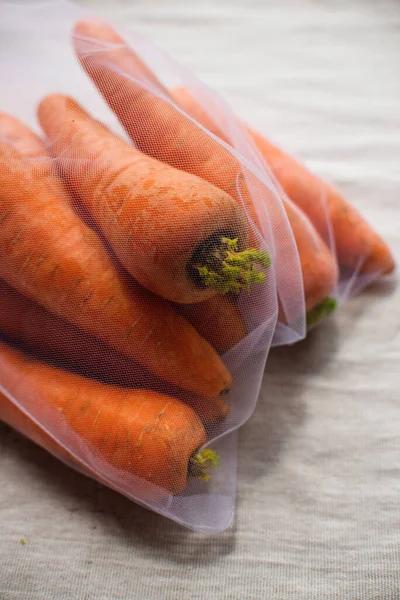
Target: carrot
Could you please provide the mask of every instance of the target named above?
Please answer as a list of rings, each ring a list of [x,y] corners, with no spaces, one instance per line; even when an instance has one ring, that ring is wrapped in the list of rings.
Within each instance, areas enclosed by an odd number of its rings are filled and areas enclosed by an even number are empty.
[[[138,69],[142,74],[143,68],[137,66],[137,56],[109,26],[83,20],[76,24],[73,36],[75,50],[82,65],[139,149],[160,160],[199,176],[228,193],[246,208],[255,224],[258,220],[253,201],[246,182],[240,162],[225,148],[163,98],[156,96],[145,89],[134,79]],[[306,306],[309,310],[325,299],[334,290],[337,279],[337,267],[328,249],[308,220],[290,202],[285,200],[285,208],[295,236],[303,274]],[[264,195],[267,205],[271,199],[265,191]],[[272,209],[271,218],[276,217]]]
[[[332,255],[323,241],[309,220],[283,193],[282,200],[296,243],[301,265],[306,307],[309,322],[315,321],[313,315],[317,314],[329,313],[337,307],[334,298],[329,298],[329,294],[334,290],[338,274]],[[184,110],[210,131],[224,139],[224,135],[213,120],[195,100],[185,88],[175,88],[171,92],[173,98]],[[281,315],[281,320],[285,317]]]
[[[0,342],[0,383],[3,389],[23,407],[27,414],[12,410],[4,395],[0,396],[0,418],[25,433],[32,434],[39,443],[51,451],[57,451],[61,445],[67,448],[66,452],[92,467],[99,460],[121,472],[131,474],[157,487],[174,494],[183,490],[186,485],[189,472],[205,475],[209,464],[204,465],[204,454],[198,453],[198,448],[206,442],[205,431],[198,417],[192,409],[172,397],[144,389],[129,390],[103,384],[37,361],[5,344]],[[34,423],[30,430],[29,415],[44,427],[40,433]],[[86,460],[83,455],[89,450]]]
[[[188,305],[175,305],[178,312],[184,316],[207,341],[221,354],[226,352],[245,338],[247,333],[243,318],[237,306],[232,299],[226,296],[218,295],[205,301]]]
[[[339,264],[354,269],[358,269],[362,273],[378,273],[387,274],[393,271],[395,264],[388,246],[360,214],[334,187],[306,169],[303,165],[267,141],[264,137],[253,130],[248,129],[257,145],[286,192],[293,201],[310,219],[318,231],[323,235],[326,231],[326,209],[334,236]]]
[[[0,143],[0,276],[12,286],[58,316],[69,321],[132,358],[166,381],[202,396],[216,396],[230,388],[231,380],[230,375],[215,351],[191,326],[166,303],[127,278],[115,265],[95,232],[85,225],[73,211],[65,194],[55,194],[48,184],[48,178],[42,179],[40,170],[8,144]]]
[[[74,326],[49,312],[39,305],[12,288],[0,279],[0,334],[15,344],[43,359],[68,370],[73,370],[88,377],[93,377],[105,382],[127,387],[147,387],[151,381],[153,390],[172,395],[190,405],[200,417],[203,423],[207,425],[224,420],[229,412],[229,406],[223,397],[202,397],[190,394],[157,378],[136,362]]]
[[[181,303],[200,301],[219,292],[239,291],[265,279],[265,275],[254,267],[257,262],[267,267],[268,255],[253,249],[246,249],[248,235],[246,217],[231,197],[205,181],[183,171],[179,171],[143,154],[88,115],[73,99],[59,95],[52,95],[44,99],[39,106],[39,119],[46,134],[53,143],[52,153],[60,158],[59,163],[65,179],[88,210],[107,239],[122,264],[142,285],[166,299]],[[215,274],[215,280],[209,276],[210,271]]]
[[[339,264],[354,269],[358,269],[362,273],[389,273],[393,271],[395,264],[388,246],[350,203],[331,185],[311,172],[303,165],[274,145],[261,134],[251,128],[246,128],[280,184],[291,200],[305,213],[322,236],[327,236],[327,218],[332,227]],[[173,97],[183,109],[212,131],[215,131],[215,124],[196,102],[185,88],[176,88],[172,92]]]
[[[32,157],[37,157],[41,159],[45,158],[44,144],[40,137],[24,125],[17,119],[11,115],[0,111],[0,141],[9,143],[22,154]]]
[[[6,142],[26,157],[29,157],[31,166],[46,185],[49,188],[57,195],[66,196],[66,191],[62,181],[58,174],[56,162],[49,155],[42,139],[20,121],[11,115],[0,111],[0,141]],[[80,218],[88,225],[92,228],[96,228],[93,220],[84,208],[71,193],[70,189],[68,195],[68,200]]]
[[[21,154],[29,159],[30,168],[37,176],[52,192],[65,198],[67,195],[63,184],[57,173],[55,162],[49,155],[42,139],[35,133],[19,120],[10,114],[0,111],[0,142],[7,143]]]

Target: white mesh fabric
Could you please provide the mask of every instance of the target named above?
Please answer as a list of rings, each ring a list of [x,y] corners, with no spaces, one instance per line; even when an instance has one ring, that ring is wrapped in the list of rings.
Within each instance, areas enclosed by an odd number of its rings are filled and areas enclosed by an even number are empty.
[[[186,374],[180,365],[160,373],[149,349],[157,330],[161,303],[166,315],[182,309],[162,299],[154,299],[154,320],[150,316],[146,334],[127,342],[117,333],[122,314],[102,312],[95,298],[99,292],[87,272],[87,286],[79,297],[81,281],[55,284],[50,278],[38,279],[49,259],[44,248],[31,269],[29,260],[20,273],[17,268],[22,259],[16,254],[2,263],[2,345],[0,351],[1,417],[66,462],[134,500],[196,530],[217,531],[227,527],[233,516],[236,482],[236,429],[249,418],[255,406],[265,363],[277,323],[279,300],[286,342],[304,337],[305,317],[301,272],[294,239],[275,185],[244,128],[221,99],[140,36],[129,36],[121,58],[115,45],[83,35],[70,36],[75,23],[82,16],[76,7],[65,2],[8,4],[0,19],[1,48],[7,48],[7,59],[0,59],[0,73],[4,83],[1,110],[18,118],[42,137],[36,118],[37,107],[45,95],[56,93],[71,96],[92,116],[147,155],[165,163],[165,171],[174,168],[202,178],[205,186],[216,185],[233,198],[247,224],[249,245],[269,254],[271,261],[265,270],[265,281],[229,300],[247,329],[245,337],[232,333],[237,324],[229,317],[207,314],[207,306],[187,319],[205,321],[213,318],[224,342],[223,363],[234,381],[226,399],[204,398],[193,390],[190,358]],[[112,191],[122,182],[123,174],[117,173],[112,183],[106,178],[117,157],[109,154],[107,143],[99,154],[82,152],[75,136],[69,146],[62,145],[69,118],[67,109],[58,112],[59,131],[47,130],[43,150],[21,149],[19,140],[0,132],[3,151],[0,161],[4,174],[11,161],[37,215],[26,231],[18,228],[24,216],[23,207],[12,215],[15,253],[28,239],[37,249],[50,241],[59,259],[51,271],[57,274],[66,269],[67,260],[79,265],[74,234],[66,230],[58,243],[56,234],[49,237],[44,224],[50,216],[48,203],[57,206],[60,194],[66,217],[62,221],[79,219],[78,230],[94,236],[93,264],[102,257],[105,272],[121,278],[123,293],[139,295],[148,315],[151,298],[121,266],[120,249],[124,233],[109,240],[103,221],[84,204],[85,182],[100,181]],[[195,428],[199,441],[204,427],[204,444],[219,453],[220,461],[207,482],[189,474],[185,487],[173,494],[167,482],[176,481],[186,447]],[[214,115],[225,134],[225,142],[178,107],[167,90],[182,84]],[[159,445],[169,425],[163,412],[146,424],[147,405],[134,405],[134,394],[140,389],[166,396],[166,412],[182,405],[182,416],[174,420],[176,431],[169,439],[169,452]],[[152,451],[142,459],[150,462],[150,454],[159,457],[159,473],[149,470],[148,479],[135,463],[137,448],[153,434]],[[35,374],[40,368],[51,381],[45,394],[42,380],[29,379],[18,360]],[[73,52],[75,48],[92,78],[98,73],[104,98],[89,79]],[[72,389],[68,404],[55,392],[54,380]],[[124,414],[131,429],[117,434],[115,427]],[[4,208],[12,195],[11,183],[3,180]],[[109,413],[109,429],[97,414],[99,406]],[[180,331],[168,332],[179,351]],[[142,266],[138,256],[133,256],[130,265],[134,271]],[[183,361],[195,351],[188,345],[179,360]],[[38,202],[42,194],[53,194],[53,200]],[[128,450],[133,436],[137,442],[132,444],[132,467]],[[10,370],[22,376],[11,383]],[[23,160],[12,158],[17,150],[24,154]],[[185,410],[194,411],[193,423]],[[93,384],[97,392],[89,402]],[[3,252],[9,241],[4,233]],[[136,407],[125,413],[130,402]],[[182,220],[182,240],[186,236]],[[57,216],[51,226],[57,229]]]

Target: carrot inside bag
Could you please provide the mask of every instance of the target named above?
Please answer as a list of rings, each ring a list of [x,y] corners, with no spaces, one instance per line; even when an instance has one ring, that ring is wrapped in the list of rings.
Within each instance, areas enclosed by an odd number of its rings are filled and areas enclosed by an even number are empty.
[[[332,310],[338,275],[336,256],[324,235],[268,165],[254,136],[219,97],[139,33],[130,35],[131,48],[109,26],[93,21],[75,21],[82,12],[66,0],[61,6],[50,3],[24,2],[23,12],[8,2],[6,21],[0,18],[0,38],[8,47],[0,62],[3,106],[29,123],[37,117],[38,136],[12,116],[0,112],[0,417],[70,465],[153,510],[199,532],[216,533],[230,525],[234,513],[237,466],[237,430],[254,414],[271,345],[294,343],[306,335],[306,314],[310,325]],[[180,83],[213,118],[212,125],[190,109],[175,94]],[[274,403],[274,385],[268,401]]]
[[[295,205],[300,208],[313,224],[324,240],[328,233],[327,228],[331,226],[339,265],[364,273],[388,274],[394,270],[394,260],[387,245],[354,207],[330,184],[308,170],[304,165],[269,141],[264,135],[247,126],[248,132],[285,192]],[[213,132],[216,126],[185,88],[175,88],[172,92],[173,97],[184,110],[197,119]]]
[[[112,347],[89,335],[70,323],[51,313],[38,304],[12,288],[4,281],[0,279],[0,334],[13,344],[55,365],[104,382],[125,387],[138,387],[146,388],[150,386],[156,391],[172,395],[192,407],[206,426],[223,421],[229,413],[229,404],[223,396],[211,397],[199,396],[173,386],[158,378],[131,358],[116,351]]]
[[[218,295],[199,303],[176,305],[177,311],[185,317],[196,329],[204,338],[208,340],[218,353],[223,354],[236,345],[247,336],[247,332],[246,325],[238,307],[235,302],[234,298]]]
[[[166,302],[150,293],[124,274],[107,251],[98,235],[77,216],[65,191],[57,178],[54,183],[43,149],[43,162],[24,156],[9,144],[1,141],[0,146],[0,245],[2,257],[0,264],[0,276],[10,285],[56,315],[66,320],[132,358],[166,381],[201,396],[212,397],[226,392],[231,386],[231,376],[213,348]]]
[[[137,78],[139,72],[146,81],[151,77],[136,54],[111,27],[96,21],[83,20],[78,22],[74,28],[73,41],[76,53],[82,65],[139,149],[156,158],[201,177],[229,194],[248,211],[256,227],[259,223],[252,196],[241,165],[238,159],[161,96],[157,96],[139,84]],[[332,255],[311,224],[291,203],[287,201],[285,208],[295,239],[300,258],[307,311],[315,307],[334,291],[337,281],[337,267]],[[269,208],[272,219],[278,220],[280,215],[274,209],[271,194],[264,190],[263,201]]]
[[[290,196],[286,196],[285,190],[281,190],[281,198],[295,239],[300,261],[303,281],[306,310],[313,314],[327,306],[334,307],[333,299],[329,298],[331,294],[334,294],[338,276],[338,272],[334,257],[326,244],[309,219],[292,200]],[[214,120],[203,110],[201,106],[193,97],[186,88],[181,87],[170,91],[172,97],[183,110],[193,117],[210,131],[220,138],[225,139],[224,135]],[[280,182],[278,178],[278,187]]]
[[[7,390],[7,396],[0,392],[0,419],[17,429],[54,454],[83,466],[89,473],[93,472],[102,479],[102,463],[118,473],[127,473],[137,478],[136,489],[131,490],[143,500],[148,496],[154,499],[154,494],[177,493],[185,489],[189,474],[201,478],[207,478],[209,470],[218,465],[218,456],[210,450],[198,451],[206,440],[205,430],[199,418],[191,408],[172,397],[145,389],[125,389],[100,383],[40,362],[0,342],[0,385]]]
[[[51,95],[42,100],[38,110],[39,119],[45,133],[52,143],[51,152],[55,156],[65,179],[91,214],[126,270],[145,287],[165,298],[180,303],[198,302],[217,293],[239,292],[263,281],[266,275],[256,267],[269,267],[269,257],[267,252],[248,247],[248,226],[244,213],[228,194],[200,178],[169,166],[142,153],[93,119],[73,99],[59,95]]]

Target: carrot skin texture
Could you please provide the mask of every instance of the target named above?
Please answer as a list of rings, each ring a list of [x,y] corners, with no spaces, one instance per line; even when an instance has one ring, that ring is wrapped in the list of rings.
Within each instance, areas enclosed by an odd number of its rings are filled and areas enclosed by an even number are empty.
[[[101,93],[137,147],[144,152],[157,159],[205,179],[234,198],[238,199],[238,188],[242,188],[244,179],[239,162],[226,150],[167,102],[146,90],[129,78],[135,74],[136,55],[112,29],[106,25],[94,21],[80,20],[75,26],[73,33],[73,42],[78,59],[84,69]],[[254,215],[252,201],[247,191],[243,199],[246,208]],[[116,44],[115,48],[109,45],[111,36]],[[127,77],[118,72],[125,67]],[[95,51],[92,55],[91,48]]]
[[[224,420],[229,412],[229,406],[223,397],[202,397],[191,394],[164,382],[139,365],[134,361],[69,323],[47,311],[38,304],[15,290],[0,279],[0,333],[13,343],[32,353],[60,367],[75,370],[87,377],[93,377],[109,383],[125,387],[145,388],[150,386],[156,391],[174,396],[190,405],[199,416],[204,424],[210,424]]]
[[[17,118],[0,110],[0,143],[7,144],[18,153],[28,159],[28,169],[31,173],[31,177],[36,178],[53,193],[70,202],[73,200],[67,193],[62,181],[58,175],[55,162],[48,154],[47,149],[42,139],[28,127]],[[2,147],[4,152],[5,146]]]
[[[26,156],[37,157],[41,159],[45,157],[45,148],[43,142],[40,137],[22,123],[18,119],[7,113],[0,111],[0,141],[10,143],[17,151]]]
[[[203,178],[226,192],[245,207],[256,225],[258,219],[239,161],[217,142],[167,102],[145,90],[128,76],[134,75],[137,68],[136,55],[112,29],[106,25],[90,21],[80,21],[76,24],[73,36],[76,54],[82,65],[139,149],[158,159]],[[302,266],[307,310],[311,309],[333,291],[336,285],[338,273],[336,264],[328,249],[307,219],[303,218],[295,207],[284,205],[294,232]],[[127,77],[121,76],[121,71],[126,73]]]
[[[317,231],[324,236],[327,232],[327,216],[331,224],[335,240],[336,251],[339,264],[354,269],[359,268],[361,273],[379,273],[388,274],[394,270],[394,260],[387,245],[351,204],[332,186],[316,175],[310,172],[305,166],[273,144],[261,134],[247,126],[248,132],[285,192],[295,205],[300,208],[313,224]],[[194,100],[185,88],[177,88],[172,91],[172,95],[180,106],[211,131],[215,131],[216,125]],[[292,225],[292,215],[288,212],[288,217],[291,223],[297,243],[298,237],[298,229]],[[303,257],[303,251],[299,247],[299,256]],[[307,270],[303,269],[303,278]],[[289,206],[285,203],[286,211]]]
[[[361,273],[377,273],[388,274],[392,272],[395,266],[394,260],[387,245],[383,240],[352,205],[332,186],[311,172],[303,165],[271,143],[263,136],[252,129],[248,127],[249,132],[283,188],[292,200],[310,219],[318,231],[322,232],[326,230],[326,209],[333,230],[339,264],[355,269],[359,268]]]
[[[73,211],[67,198],[55,193],[48,184],[48,175],[42,179],[37,163],[24,157],[7,144],[0,143],[0,185],[2,192],[0,199],[0,276],[16,289],[39,303],[53,313],[69,321],[123,353],[133,358],[167,381],[197,394],[211,397],[230,387],[231,378],[219,357],[207,342],[201,338],[189,324],[161,299],[154,296],[126,277],[115,265],[95,232],[85,225]]]
[[[195,328],[215,349],[218,353],[223,354],[233,347],[246,337],[247,333],[244,321],[236,304],[229,297],[219,295],[201,302],[188,305],[176,305],[178,312],[184,316]]]
[[[192,409],[174,398],[146,390],[128,390],[96,382],[37,361],[5,344],[0,342],[0,382],[10,395],[32,411],[38,421],[46,413],[46,423],[52,423],[51,434],[65,440],[66,425],[68,448],[79,456],[82,442],[97,456],[116,469],[130,473],[170,493],[177,493],[186,487],[189,459],[194,451],[206,441],[205,432],[200,420]],[[26,432],[27,425],[21,411],[11,411],[4,395],[0,395],[0,418],[16,428]],[[44,433],[37,440],[49,450],[57,450],[52,439]]]
[[[261,134],[250,127],[246,127],[248,132],[285,192],[295,205],[299,207],[310,220],[321,235],[327,235],[327,217],[331,223],[339,264],[354,269],[359,268],[361,273],[379,273],[388,274],[394,270],[394,260],[387,245],[351,204],[331,185],[308,170],[305,166],[273,144]],[[215,131],[216,125],[185,88],[175,88],[171,93],[181,107],[211,131]],[[289,219],[292,225],[291,214],[288,214]]]
[[[17,118],[7,113],[0,111],[0,140],[9,144],[16,150],[24,156],[29,158],[31,168],[35,171],[47,188],[52,190],[55,194],[67,199],[78,216],[91,228],[95,230],[95,223],[83,206],[72,194],[70,189],[67,191],[62,180],[59,176],[57,166],[54,159],[48,154],[48,150],[43,140],[35,133]]]
[[[338,270],[334,258],[326,245],[309,220],[290,199],[283,196],[282,201],[295,239],[301,266],[305,299],[306,311],[311,310],[334,291],[338,277]],[[209,130],[222,139],[225,138],[216,124],[190,94],[186,88],[176,88],[171,91],[172,96],[179,105],[190,115]]]
[[[217,293],[214,288],[202,286],[191,278],[189,268],[196,253],[202,244],[218,235],[240,239],[241,247],[246,247],[248,235],[245,216],[231,197],[207,182],[184,171],[180,171],[142,153],[93,119],[73,99],[60,95],[51,95],[42,100],[38,110],[39,120],[47,136],[53,142],[52,155],[61,157],[58,162],[65,179],[90,213],[127,271],[145,287],[165,298],[176,302],[185,303],[200,301]]]

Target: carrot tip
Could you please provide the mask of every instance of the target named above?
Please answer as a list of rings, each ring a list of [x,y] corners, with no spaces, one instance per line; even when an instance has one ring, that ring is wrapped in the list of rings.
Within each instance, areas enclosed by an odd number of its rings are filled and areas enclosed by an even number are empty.
[[[270,265],[270,256],[268,252],[263,252],[253,248],[238,251],[238,238],[221,237],[218,245],[213,248],[203,265],[195,265],[204,286],[215,288],[219,293],[224,294],[231,292],[238,294],[243,290],[250,291],[250,287],[254,284],[262,283],[265,279],[265,273],[256,269],[255,264],[258,264],[267,269]]]
[[[319,304],[312,309],[307,313],[307,326],[310,327],[314,326],[320,322],[324,318],[330,315],[337,309],[338,303],[336,299],[328,297]]]
[[[194,477],[203,481],[207,481],[210,479],[210,475],[209,471],[214,469],[219,466],[220,462],[220,457],[215,451],[206,448],[199,452],[193,453],[189,461],[189,466],[188,471],[190,476]]]

